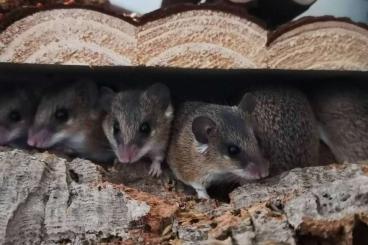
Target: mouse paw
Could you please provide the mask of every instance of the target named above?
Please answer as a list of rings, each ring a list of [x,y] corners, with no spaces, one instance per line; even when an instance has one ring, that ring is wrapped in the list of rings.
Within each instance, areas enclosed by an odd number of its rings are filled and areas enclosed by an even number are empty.
[[[201,199],[207,200],[211,198],[210,197],[205,189],[204,190],[202,189],[196,189],[197,195],[198,198]]]
[[[162,174],[161,163],[159,162],[153,162],[150,167],[149,174],[150,176],[154,177],[158,177]]]

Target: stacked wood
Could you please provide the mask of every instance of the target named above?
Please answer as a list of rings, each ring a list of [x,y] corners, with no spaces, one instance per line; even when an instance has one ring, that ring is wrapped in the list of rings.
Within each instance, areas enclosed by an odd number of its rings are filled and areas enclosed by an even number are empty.
[[[91,10],[81,9],[57,9],[38,12],[15,22],[0,34],[0,62],[56,64],[81,64],[93,66],[100,65],[135,65],[200,68],[266,68],[291,69],[368,70],[368,26],[355,24],[347,20],[330,17],[306,18],[281,27],[273,32],[266,31],[261,25],[244,16],[222,10],[201,8],[197,9],[190,8],[185,11],[171,13],[165,12],[158,12],[145,16],[136,23]]]
[[[77,159],[70,161],[49,154],[2,149],[0,155],[0,244],[42,243],[47,244],[63,243],[79,244],[92,243],[153,244],[199,244],[203,241],[212,244],[308,244],[312,241],[333,244],[354,244],[367,240],[368,222],[368,169],[366,163],[335,165],[296,169],[258,183],[247,183],[230,194],[230,204],[197,200],[183,192],[174,192],[170,184],[147,176],[148,169],[129,170],[103,169],[88,161]],[[249,18],[236,13],[202,7],[178,12],[165,13],[159,12],[147,16],[135,23],[95,11],[83,9],[57,9],[38,12],[17,21],[7,27],[0,35],[0,62],[55,64],[80,64],[92,66],[135,65],[201,68],[266,68],[299,69],[368,70],[368,31],[366,26],[358,25],[346,20],[329,17],[300,20],[271,32]]]

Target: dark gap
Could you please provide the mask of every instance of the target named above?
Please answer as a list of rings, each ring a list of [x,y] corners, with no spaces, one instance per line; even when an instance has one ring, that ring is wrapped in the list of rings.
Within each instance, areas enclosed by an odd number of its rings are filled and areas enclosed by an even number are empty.
[[[366,245],[368,242],[368,225],[359,220],[357,220],[353,230],[353,245]]]
[[[105,238],[101,238],[100,241],[102,243],[118,243],[122,241],[122,237],[115,235],[110,234],[109,236]]]
[[[67,207],[71,207],[70,206],[72,203],[75,197],[78,196],[77,192],[73,191],[75,190],[71,190],[70,189],[68,198],[67,203]]]
[[[225,183],[227,182],[219,183],[215,183],[211,184],[209,188],[207,188],[207,191],[211,198],[214,198],[221,202],[230,203],[230,199],[229,194],[235,189],[241,185],[239,183],[234,181],[235,182],[231,182]]]
[[[70,174],[71,179],[77,183],[79,183],[79,176],[74,170],[70,169],[69,172],[69,176]]]
[[[349,242],[350,236],[344,231],[344,227],[341,226],[334,234],[329,234],[327,238],[310,234],[304,232],[303,234],[299,229],[296,234],[296,240],[298,245],[327,245],[344,244]],[[323,233],[322,236],[324,236]]]
[[[0,89],[6,92],[9,87],[15,86],[38,88],[46,88],[57,90],[69,83],[84,79],[96,82],[101,86],[109,86],[116,90],[126,89],[143,88],[153,83],[158,82],[164,83],[170,88],[173,99],[174,105],[184,101],[192,100],[231,105],[237,104],[245,92],[255,87],[266,85],[275,86],[290,86],[298,88],[305,92],[307,96],[317,90],[331,87],[345,89],[353,86],[367,90],[368,72],[350,71],[312,71],[249,69],[194,69],[172,68],[146,67],[141,66],[135,67],[97,67],[54,65],[20,64],[0,63]],[[240,185],[235,182],[229,183],[214,184],[207,190],[210,196],[224,202],[229,202],[229,193]],[[320,163],[335,162],[327,146],[322,144],[322,153]],[[78,183],[79,177],[76,173],[70,172],[71,178]]]
[[[337,244],[335,240],[325,239],[325,238],[309,235],[304,235],[300,236],[297,236],[297,244],[300,245],[333,245]]]
[[[319,154],[319,164],[324,165],[330,163],[337,163],[337,162],[333,154],[328,146],[322,141],[320,141]]]

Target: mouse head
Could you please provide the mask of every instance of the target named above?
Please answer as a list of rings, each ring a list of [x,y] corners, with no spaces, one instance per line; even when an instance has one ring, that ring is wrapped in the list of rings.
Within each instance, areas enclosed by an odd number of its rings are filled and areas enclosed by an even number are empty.
[[[254,96],[250,94],[246,94],[238,106],[234,107],[221,106],[207,114],[201,115],[195,118],[192,123],[192,132],[195,138],[194,145],[194,150],[204,158],[206,163],[211,164],[211,168],[216,172],[224,172],[231,173],[245,179],[259,179],[268,176],[269,167],[269,163],[262,155],[256,138],[254,134],[252,122],[251,118],[251,114],[255,106],[255,100]]]
[[[27,132],[32,122],[34,114],[36,103],[36,99],[32,95],[32,94],[24,90],[15,90],[0,96],[0,145],[5,145],[10,144],[18,140],[25,139],[27,135]]]
[[[88,81],[81,81],[83,82],[78,82],[65,88],[47,94],[42,98],[37,110],[33,124],[28,135],[28,144],[31,146],[43,149],[50,148],[57,144],[61,144],[65,142],[69,144],[77,144],[84,140],[81,128],[88,128],[90,123],[93,122],[94,117],[98,117],[98,113],[95,112],[95,110],[99,94],[96,84]]]
[[[170,93],[169,89],[164,84],[154,84],[144,91],[127,91],[118,93],[113,100],[110,112],[103,123],[103,127],[106,135],[112,147],[120,162],[125,163],[135,162],[148,153],[154,151],[160,151],[165,150],[167,138],[169,134],[170,126],[173,115],[173,109],[171,104]]]

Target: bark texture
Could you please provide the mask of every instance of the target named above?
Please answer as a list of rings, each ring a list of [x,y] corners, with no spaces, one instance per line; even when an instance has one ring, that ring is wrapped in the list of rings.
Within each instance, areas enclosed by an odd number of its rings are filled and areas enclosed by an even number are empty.
[[[204,201],[198,200],[182,191],[174,192],[168,183],[168,175],[159,180],[147,177],[148,167],[144,162],[127,168],[104,169],[86,160],[77,159],[69,161],[47,153],[30,153],[18,150],[3,149],[0,153],[0,244],[94,244],[98,243],[145,244],[308,244],[309,241],[320,241],[329,244],[357,244],[367,238],[368,225],[368,166],[364,163],[295,169],[278,176],[256,183],[245,183],[230,194],[231,199],[230,203],[221,203],[214,200]]]
[[[70,162],[56,157],[47,153],[30,155],[20,151],[0,152],[0,244],[25,244],[32,243],[37,244],[41,243],[50,244],[66,241],[80,242],[85,241],[100,241],[113,237],[128,238],[128,231],[132,223],[147,215],[150,210],[150,206],[143,202],[132,199],[126,194],[109,183],[104,183],[97,167],[89,161],[75,160]]]

